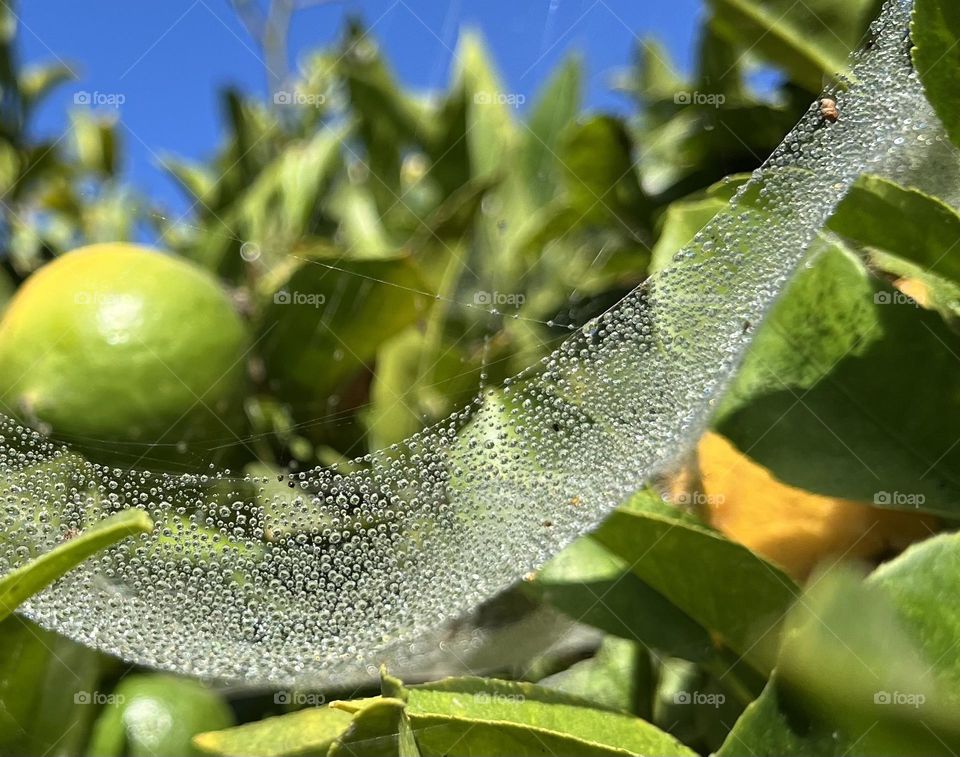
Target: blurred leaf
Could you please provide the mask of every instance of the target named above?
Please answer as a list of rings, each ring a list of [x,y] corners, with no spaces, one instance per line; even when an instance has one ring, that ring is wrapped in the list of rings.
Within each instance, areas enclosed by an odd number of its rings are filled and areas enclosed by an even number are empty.
[[[118,149],[115,129],[116,118],[86,110],[75,110],[70,114],[72,143],[78,162],[84,170],[111,177],[118,169]]]
[[[954,643],[958,617],[951,603],[943,600],[957,589],[957,536],[943,536],[913,548],[862,583],[852,571],[835,570],[817,580],[793,611],[778,667],[784,681],[807,711],[841,727],[854,740],[861,740],[857,751],[865,754],[940,753],[944,746],[955,750],[960,742],[960,729],[955,716],[960,694],[955,656],[943,654]]]
[[[719,213],[728,206],[729,202],[713,197],[708,196],[695,199],[690,199],[672,203],[667,209],[663,217],[661,233],[653,248],[651,260],[651,273],[655,273],[669,266],[677,252],[693,240],[697,233]]]
[[[595,534],[597,540],[627,563],[634,574],[761,671],[769,670],[772,660],[772,644],[776,641],[780,621],[799,591],[791,579],[779,569],[746,549],[661,501],[653,493],[641,492],[609,517]]]
[[[95,725],[87,753],[91,757],[153,757],[157,755],[190,755],[199,753],[191,747],[193,737],[202,731],[228,728],[233,722],[232,713],[221,697],[210,689],[195,681],[166,674],[135,674],[123,679],[113,692]]]
[[[772,678],[761,696],[752,703],[734,725],[723,745],[716,753],[716,757],[765,757],[772,754],[781,757],[808,757],[813,754],[822,757],[844,757],[851,754],[865,754],[859,750],[854,751],[859,744],[839,733],[834,725],[811,720],[802,714],[791,712],[778,689],[776,679]]]
[[[525,143],[522,153],[522,165],[518,168],[528,180],[531,194],[539,205],[552,199],[557,187],[558,150],[560,150],[562,133],[580,112],[582,93],[582,61],[576,57],[570,57],[555,71],[551,78],[539,93],[527,119],[527,131],[523,136]]]
[[[849,0],[841,4],[831,0],[809,0],[799,3],[788,0],[710,0],[716,29],[728,37],[737,48],[760,56],[767,62],[781,68],[809,91],[815,93],[821,90],[824,75],[831,77],[847,72],[848,57],[857,46],[879,7],[878,0]]]
[[[396,245],[390,240],[373,195],[365,186],[356,184],[343,184],[331,199],[331,207],[340,224],[339,230],[345,250],[345,257],[349,259],[379,259],[395,256]]]
[[[635,174],[631,140],[622,122],[608,116],[596,116],[578,125],[568,133],[561,150],[561,161],[565,171],[565,183],[570,205],[586,223],[612,223],[616,229],[636,238],[646,226],[651,204],[639,185]]]
[[[960,500],[960,451],[954,445],[960,414],[957,364],[960,342],[937,315],[918,308],[909,298],[870,276],[860,261],[839,245],[820,242],[814,264],[800,271],[754,340],[744,364],[717,417],[717,429],[784,482],[814,492],[896,508],[951,514]],[[916,392],[916,368],[923,365],[925,384],[931,391]]]
[[[960,74],[960,7],[952,0],[916,0],[913,7],[913,21],[911,27],[911,39],[914,44],[913,53],[914,64],[926,91],[927,96],[955,145],[960,145],[960,107],[957,103],[955,84]]]
[[[92,701],[100,672],[100,654],[46,630],[21,617],[11,616],[0,623],[0,753],[7,755],[47,755],[51,757],[69,757],[83,753],[90,726],[97,710]]]
[[[953,651],[960,628],[960,615],[952,599],[960,579],[960,536],[946,533],[907,550],[904,554],[876,570],[864,582],[848,569],[836,569],[815,579],[793,612],[782,650],[779,675],[739,721],[719,754],[844,755],[940,754],[955,751],[960,740],[955,714],[960,697],[960,666]]]
[[[192,198],[202,203],[206,203],[210,198],[212,192],[217,182],[214,172],[204,165],[190,162],[169,156],[163,159],[162,164],[163,169],[169,173]]]
[[[262,318],[262,353],[269,379],[281,397],[301,402],[324,398],[374,357],[380,344],[402,331],[428,309],[427,298],[420,294],[425,290],[413,266],[406,258],[379,261],[345,261],[328,265],[320,261],[305,261],[274,295]]]
[[[115,513],[105,518],[59,546],[26,564],[0,577],[0,621],[10,615],[21,603],[53,582],[94,554],[129,536],[148,533],[153,529],[153,523],[143,510],[134,509]]]
[[[47,94],[61,84],[75,78],[75,74],[70,67],[63,63],[57,63],[45,64],[25,67],[22,71],[19,78],[19,86],[25,104],[28,108],[39,104]]]

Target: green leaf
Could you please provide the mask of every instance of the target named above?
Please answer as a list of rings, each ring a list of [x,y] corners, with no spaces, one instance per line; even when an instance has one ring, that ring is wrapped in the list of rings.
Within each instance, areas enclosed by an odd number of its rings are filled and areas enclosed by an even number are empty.
[[[960,656],[954,654],[956,642],[960,637],[960,605],[954,599],[960,591],[960,534],[941,534],[912,547],[897,558],[880,567],[869,576],[867,583],[881,590],[895,605],[901,623],[911,637],[917,640],[925,655],[935,666],[938,679],[946,684],[950,693],[950,704],[960,706]]]
[[[652,251],[651,272],[655,273],[669,266],[675,254],[688,244],[704,226],[729,205],[727,201],[712,197],[704,197],[699,199],[678,201],[668,207],[663,217],[661,233]]]
[[[561,149],[561,159],[565,172],[564,180],[568,204],[576,211],[583,224],[611,223],[614,231],[632,236],[641,234],[648,222],[650,202],[641,188],[635,171],[632,140],[622,122],[609,116],[595,116],[576,126],[568,132]]]
[[[407,711],[416,734],[421,753],[426,757],[436,755],[508,754],[523,755],[575,754],[587,756],[636,754],[689,755],[694,754],[672,737],[640,719],[626,715],[592,708],[587,701],[531,684],[475,678],[460,678],[404,688]]]
[[[839,733],[834,725],[820,721],[811,721],[808,717],[791,712],[780,691],[774,678],[768,684],[759,698],[751,703],[732,728],[723,745],[716,753],[717,757],[767,757],[772,754],[781,757],[808,757],[813,754],[822,757],[842,757],[855,753],[859,755],[863,752],[853,750],[856,745],[849,738]]]
[[[100,521],[80,534],[50,551],[0,578],[0,620],[6,618],[25,600],[62,576],[95,553],[129,536],[148,533],[153,529],[153,523],[144,511],[134,509],[116,513]]]
[[[408,753],[417,754],[415,741],[411,743],[412,733],[404,712],[404,702],[398,699],[378,697],[365,702],[357,710],[348,728],[333,742],[327,753],[328,757],[393,757],[400,753],[400,737],[403,733],[404,748]]]
[[[328,395],[374,357],[381,344],[402,331],[427,310],[428,298],[421,294],[426,289],[411,262],[404,258],[379,261],[305,261],[290,277],[282,288],[276,292],[262,319],[262,352],[268,374],[278,394],[302,406],[306,403],[326,401]]]
[[[73,149],[79,164],[85,170],[105,176],[112,176],[118,169],[118,150],[115,118],[84,110],[78,110],[71,113],[70,120]]]
[[[560,148],[562,134],[579,112],[581,103],[582,75],[582,61],[577,57],[570,57],[559,67],[541,91],[532,107],[527,123],[527,132],[524,136],[521,170],[529,182],[531,194],[538,204],[544,204],[552,198],[556,190],[557,172],[560,167],[557,153]]]
[[[531,589],[545,600],[578,621],[589,624],[626,639],[635,640],[659,651],[694,660],[708,660],[716,651],[707,631],[676,606],[630,571],[629,564],[589,537],[577,541],[554,558],[539,572]]]
[[[791,0],[710,0],[717,29],[724,34],[741,50],[748,51],[781,68],[810,92],[820,92],[824,76],[833,77],[848,70],[848,58],[857,46],[879,7],[877,0],[848,0],[840,4],[833,0],[808,0],[796,3]]]
[[[719,413],[717,429],[785,482],[810,491],[902,509],[955,513],[960,502],[960,450],[954,445],[960,416],[960,340],[937,315],[920,309],[903,295],[872,276],[855,256],[836,244],[820,242],[813,263],[799,273],[756,336],[742,368]],[[927,391],[917,392],[917,368],[921,366]]]
[[[84,749],[97,708],[91,701],[101,672],[103,658],[97,652],[44,629],[19,616],[12,616],[0,623],[0,755],[48,755],[52,757],[66,757],[86,753]]]
[[[75,78],[73,70],[63,62],[25,67],[20,74],[19,79],[20,90],[27,107],[34,106],[43,100],[43,98],[59,85]]]
[[[960,6],[952,0],[914,0],[911,36],[914,45],[913,60],[930,102],[943,123],[954,144],[960,145],[960,106],[956,94],[956,83],[960,75]]]
[[[95,725],[91,740],[86,752],[91,757],[149,757],[168,754],[189,755],[198,753],[192,747],[192,737],[204,731],[227,728],[233,724],[233,716],[225,701],[213,691],[196,681],[165,674],[142,674],[130,676],[122,680],[109,697],[106,705]]]
[[[194,737],[193,744],[204,753],[237,757],[287,757],[326,754],[328,749],[348,731],[353,719],[353,714],[333,706],[307,709],[286,715],[268,718],[255,722],[223,730],[202,733]]]
[[[815,577],[792,612],[776,679],[736,724],[720,755],[773,754],[875,755],[952,753],[960,743],[960,730],[955,715],[960,702],[960,664],[954,650],[960,630],[960,613],[953,599],[960,588],[960,534],[943,534],[914,546],[863,580],[850,569],[836,569]]]
[[[648,717],[648,690],[652,683],[643,673],[650,673],[650,652],[640,644],[613,636],[609,636],[604,639],[595,655],[589,659],[576,663],[568,669],[539,680],[538,685],[588,699],[599,707],[633,713]]]
[[[960,217],[954,208],[942,201],[915,189],[902,187],[881,177],[865,176],[858,181],[840,205],[828,225],[830,229],[864,246],[877,248],[900,256],[932,273],[960,283]]]
[[[780,621],[799,591],[790,578],[774,565],[766,562],[746,548],[729,540],[662,502],[654,494],[642,492],[608,518],[596,533],[595,538],[627,563],[634,574],[760,670],[769,670]]]

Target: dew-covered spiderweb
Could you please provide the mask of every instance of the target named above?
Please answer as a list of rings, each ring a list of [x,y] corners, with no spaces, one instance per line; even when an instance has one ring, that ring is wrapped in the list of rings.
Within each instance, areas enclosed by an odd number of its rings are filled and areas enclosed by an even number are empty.
[[[947,147],[910,65],[907,4],[892,0],[875,25],[872,44],[856,58],[852,79],[837,96],[841,119],[828,124],[815,105],[731,204],[668,267],[570,337],[549,357],[431,429],[342,467],[296,472],[282,482],[216,473],[189,475],[120,471],[99,467],[6,418],[0,425],[2,484],[0,571],[9,570],[57,544],[65,534],[125,508],[143,508],[158,524],[153,534],[120,544],[80,567],[29,602],[23,612],[44,626],[133,662],[186,673],[255,683],[335,684],[387,661],[400,674],[429,660],[433,645],[418,640],[514,583],[599,522],[654,475],[668,470],[700,435],[758,327],[837,204],[860,174],[877,173],[903,178],[941,163],[928,158]]]

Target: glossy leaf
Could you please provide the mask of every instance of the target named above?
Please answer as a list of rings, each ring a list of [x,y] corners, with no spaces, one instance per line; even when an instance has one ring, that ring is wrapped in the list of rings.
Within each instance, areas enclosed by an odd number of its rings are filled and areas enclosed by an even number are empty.
[[[898,255],[932,273],[960,284],[960,214],[945,202],[915,189],[902,187],[888,180],[874,176],[865,176],[857,182],[829,222],[830,229],[864,246],[877,248]]]
[[[584,700],[530,684],[484,679],[463,678],[410,687],[404,690],[407,707],[421,753],[426,757],[434,755],[507,754],[530,755],[563,754],[596,755],[653,754],[662,755],[689,755],[694,754],[670,736],[638,718],[593,708]]]
[[[0,620],[7,617],[23,602],[100,550],[104,549],[128,537],[150,532],[154,525],[145,511],[134,509],[116,513],[93,525],[80,534],[0,578]]]
[[[695,660],[708,660],[715,651],[708,632],[662,595],[630,571],[630,565],[591,538],[579,540],[551,560],[538,574],[533,587],[542,598],[578,621],[592,625],[622,638],[638,641],[659,651]]]
[[[735,43],[737,47],[763,57],[767,62],[780,67],[811,92],[820,92],[824,75],[832,77],[847,70],[848,57],[858,46],[867,27],[879,8],[878,0],[850,0],[841,4],[830,0],[808,0],[802,3],[794,3],[789,0],[710,0],[716,26]]]
[[[325,755],[330,747],[348,731],[353,719],[353,714],[335,707],[320,707],[307,709],[286,715],[268,718],[255,722],[220,731],[205,732],[194,737],[193,743],[201,752],[217,755],[229,755],[233,757],[283,757],[299,755]]]
[[[956,82],[960,74],[960,6],[951,0],[915,0],[911,35],[914,45],[913,56],[915,65],[928,97],[955,144],[960,146],[960,107],[956,95]]]
[[[779,623],[799,591],[788,576],[744,547],[733,542],[658,500],[654,494],[644,492],[634,497],[628,505],[613,513],[595,534],[596,539],[628,564],[635,575],[760,670],[770,669]]]
[[[810,491],[897,508],[952,513],[960,502],[960,450],[954,446],[960,410],[959,340],[937,315],[920,309],[912,300],[872,276],[855,256],[838,246],[821,244],[814,262],[799,273],[754,340],[744,364],[718,416],[718,430],[784,482]],[[917,392],[915,368],[922,364],[925,384],[934,391]]]

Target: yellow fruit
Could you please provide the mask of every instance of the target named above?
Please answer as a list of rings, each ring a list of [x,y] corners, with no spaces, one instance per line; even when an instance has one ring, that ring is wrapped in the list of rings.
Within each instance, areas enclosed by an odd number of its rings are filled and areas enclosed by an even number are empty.
[[[874,559],[900,551],[913,542],[928,537],[936,527],[936,519],[926,516],[875,508],[859,502],[816,495],[780,482],[769,471],[742,454],[725,437],[709,432],[701,440],[698,448],[699,484],[709,522],[722,533],[779,565],[796,578],[804,579],[818,563],[846,558]]]
[[[231,429],[225,427],[241,402],[246,374],[244,358],[248,343],[245,327],[216,279],[182,259],[129,244],[98,244],[67,253],[31,275],[14,297],[0,321],[0,410],[67,441],[93,457],[125,465],[150,463],[158,459],[186,461],[185,443],[235,441]]]

